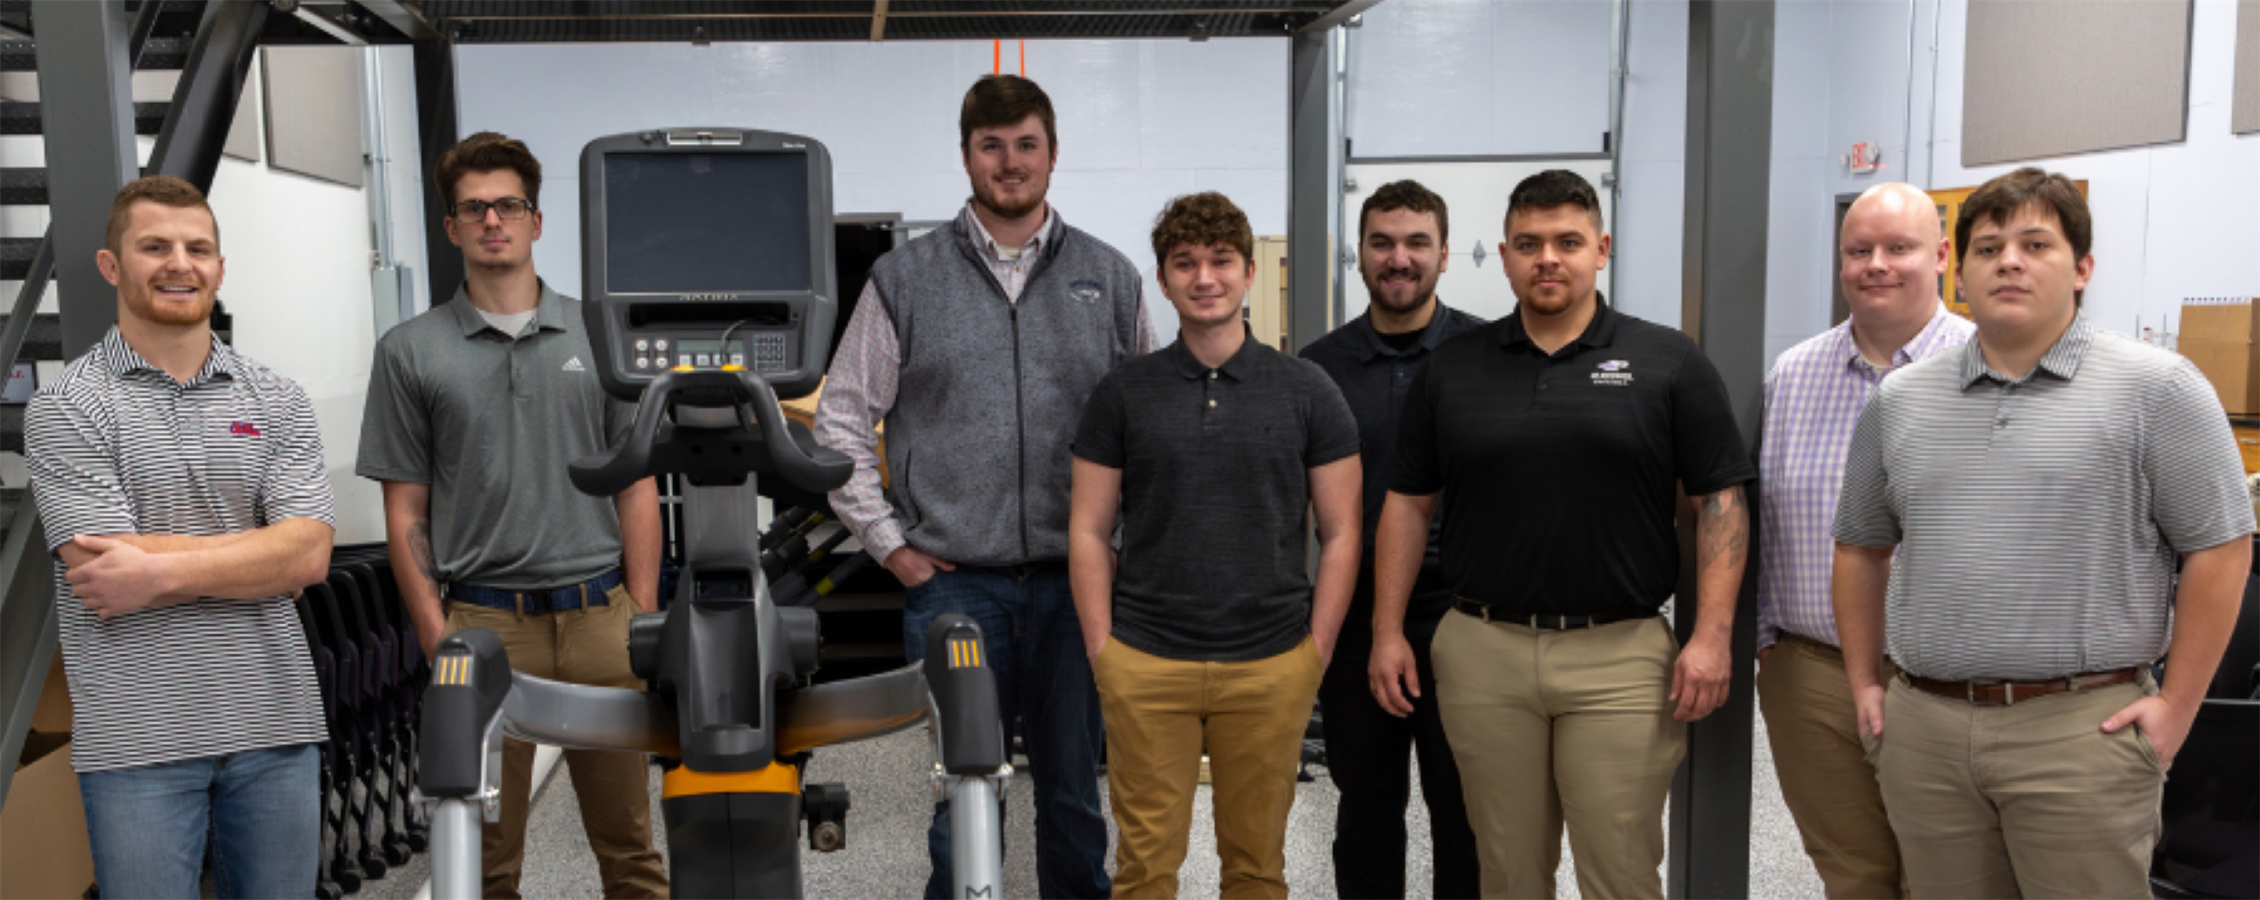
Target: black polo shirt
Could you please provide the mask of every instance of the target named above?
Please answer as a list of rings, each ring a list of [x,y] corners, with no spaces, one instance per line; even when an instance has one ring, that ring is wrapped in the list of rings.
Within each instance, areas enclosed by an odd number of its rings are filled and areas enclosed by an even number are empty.
[[[1300,356],[1319,365],[1339,388],[1357,420],[1364,473],[1361,571],[1336,653],[1362,658],[1369,650],[1374,588],[1374,534],[1390,481],[1400,415],[1415,376],[1438,345],[1449,338],[1484,325],[1486,321],[1438,302],[1430,321],[1411,346],[1401,351],[1389,345],[1372,325],[1370,314],[1362,315],[1304,348]],[[1404,617],[1405,634],[1417,646],[1424,646],[1449,606],[1452,591],[1443,576],[1439,542],[1442,514],[1432,523],[1431,538]]]
[[[1307,570],[1308,470],[1354,456],[1359,448],[1356,424],[1334,385],[1316,366],[1281,353],[1250,337],[1236,354],[1214,370],[1204,365],[1179,341],[1160,351],[1125,361],[1100,381],[1086,405],[1071,449],[1077,457],[1122,471],[1122,542],[1114,588],[1112,636],[1143,652],[1179,660],[1242,661],[1266,658],[1292,649],[1309,631],[1311,588]]]
[[[1675,592],[1681,556],[1675,528],[1676,487],[1699,497],[1755,478],[1720,376],[1692,339],[1676,331],[1603,307],[1581,335],[1550,356],[1537,349],[1516,314],[1443,343],[1414,382],[1403,417],[1391,489],[1409,495],[1446,494],[1441,548],[1446,578],[1457,593],[1491,604],[1495,615],[1560,614],[1653,614]]]

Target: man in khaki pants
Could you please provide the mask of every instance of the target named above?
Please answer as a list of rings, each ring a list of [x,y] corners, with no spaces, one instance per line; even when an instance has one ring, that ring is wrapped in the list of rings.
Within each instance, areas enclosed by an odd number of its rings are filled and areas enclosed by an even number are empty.
[[[1958,291],[1974,312],[1977,338],[1960,348],[1905,367],[1879,386],[1853,434],[1835,526],[1834,607],[1859,722],[1915,897],[2145,897],[2166,769],[2185,739],[2225,647],[2250,565],[2253,513],[2244,489],[2241,462],[2216,393],[2188,359],[2095,327],[2078,315],[2080,295],[2094,269],[2088,208],[2077,187],[2063,176],[2028,167],[1994,179],[1967,198],[1955,227]],[[2148,668],[2171,647],[2162,691]],[[1901,671],[1885,685],[1885,637]]]
[[[382,482],[388,545],[404,602],[427,657],[445,635],[471,626],[491,629],[502,639],[514,671],[578,684],[640,688],[627,660],[627,625],[635,612],[656,610],[661,527],[655,486],[648,477],[614,498],[587,497],[568,483],[567,462],[625,441],[634,406],[611,399],[598,383],[578,301],[554,293],[535,274],[531,251],[541,234],[540,165],[523,143],[490,132],[472,135],[442,156],[435,178],[448,202],[444,228],[464,254],[467,281],[452,300],[394,328],[379,340],[367,397],[356,473]],[[665,896],[666,874],[651,840],[648,766],[642,753],[568,749],[565,757],[607,898]],[[484,891],[488,897],[517,897],[531,787],[532,745],[511,738],[505,742],[501,822],[483,826]]]
[[[1359,568],[1360,446],[1356,421],[1337,387],[1316,364],[1285,355],[1253,338],[1239,313],[1254,272],[1252,231],[1244,214],[1220,193],[1202,193],[1173,199],[1153,229],[1160,282],[1181,319],[1177,343],[1118,365],[1094,388],[1074,437],[1069,576],[1105,719],[1112,807],[1119,834],[1112,894],[1118,898],[1175,897],[1188,842],[1203,747],[1211,763],[1222,898],[1286,898],[1284,842],[1302,739]],[[1314,517],[1321,548],[1315,585],[1306,573],[1306,522]],[[1113,549],[1120,510],[1121,550]]]
[[[1604,306],[1596,286],[1610,246],[1592,186],[1575,173],[1554,169],[1523,180],[1509,198],[1501,256],[1519,305],[1513,315],[1441,343],[1407,392],[1391,484],[1376,534],[1376,643],[1404,615],[1440,498],[1447,495],[1440,538],[1445,576],[1456,595],[1431,644],[1438,704],[1461,777],[1478,846],[1483,895],[1551,898],[1565,824],[1582,897],[1662,897],[1663,816],[1669,784],[1685,748],[1685,722],[1704,717],[1726,699],[1729,677],[1729,634],[1749,533],[1741,486],[1754,476],[1720,377],[1690,338]],[[1682,650],[1659,609],[1676,588],[1680,558],[1674,517],[1681,488],[1700,503],[1698,598],[1682,598],[1678,615],[1696,617],[1692,641]],[[1384,707],[1410,712],[1398,686],[1418,694],[1411,654],[1400,654],[1395,672],[1374,663],[1374,691]]]
[[[1760,468],[1761,559],[1757,687],[1781,791],[1830,898],[1896,898],[1902,891],[1899,855],[1872,768],[1866,760],[1837,638],[1829,583],[1834,544],[1830,534],[1847,450],[1861,410],[1883,377],[1901,366],[1965,345],[1975,326],[1943,307],[1937,279],[1946,271],[1949,251],[1934,205],[1921,190],[1894,182],[1869,189],[1851,206],[1842,223],[1839,253],[1841,287],[1851,314],[1846,322],[1791,348],[1777,360],[1766,380]]]

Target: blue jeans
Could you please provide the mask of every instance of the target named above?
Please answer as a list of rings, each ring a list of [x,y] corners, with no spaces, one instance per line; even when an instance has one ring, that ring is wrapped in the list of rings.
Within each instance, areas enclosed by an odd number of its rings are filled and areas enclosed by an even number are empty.
[[[1034,787],[1036,861],[1039,893],[1043,898],[1105,898],[1112,888],[1104,866],[1108,837],[1101,811],[1097,768],[1104,739],[1099,699],[1073,604],[1064,562],[1007,567],[958,566],[955,571],[942,571],[905,593],[904,640],[910,661],[923,658],[927,629],[942,613],[963,613],[980,624],[999,689],[999,704],[1009,745],[1016,713],[1020,716]],[[931,900],[950,896],[950,830],[946,803],[938,804],[929,831],[931,873],[924,895]]]
[[[80,773],[79,779],[99,891],[107,898],[198,898],[208,833],[216,836],[217,889],[221,898],[303,898],[314,894],[319,858],[319,759],[316,745],[301,744],[132,768]]]

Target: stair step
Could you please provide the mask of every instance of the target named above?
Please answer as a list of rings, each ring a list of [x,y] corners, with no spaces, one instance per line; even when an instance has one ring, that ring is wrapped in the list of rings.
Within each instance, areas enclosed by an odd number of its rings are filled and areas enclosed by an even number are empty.
[[[43,238],[0,238],[0,281],[21,281],[28,275],[32,262]]]
[[[153,71],[183,69],[194,39],[187,37],[165,37],[151,36],[135,66],[136,70]],[[36,44],[31,41],[0,41],[0,72],[37,72]]]
[[[22,453],[24,445],[24,410],[22,406],[6,405],[0,407],[0,452]]]
[[[0,205],[17,206],[45,206],[48,202],[48,173],[44,167],[0,167]]]
[[[0,103],[0,135],[35,135],[44,133],[40,102],[9,101]],[[155,136],[161,130],[170,102],[134,102],[134,127],[136,135]]]
[[[35,315],[27,335],[19,360],[62,360],[60,315],[51,313]],[[5,329],[9,316],[0,316],[0,329]]]

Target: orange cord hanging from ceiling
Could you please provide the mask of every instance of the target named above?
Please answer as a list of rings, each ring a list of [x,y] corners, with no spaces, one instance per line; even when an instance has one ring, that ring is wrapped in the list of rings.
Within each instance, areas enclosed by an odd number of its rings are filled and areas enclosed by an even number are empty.
[[[1019,73],[1024,79],[1026,76],[1026,59],[1025,40],[1018,41],[1019,59]]]
[[[993,74],[1001,74],[1001,39],[993,40]]]

